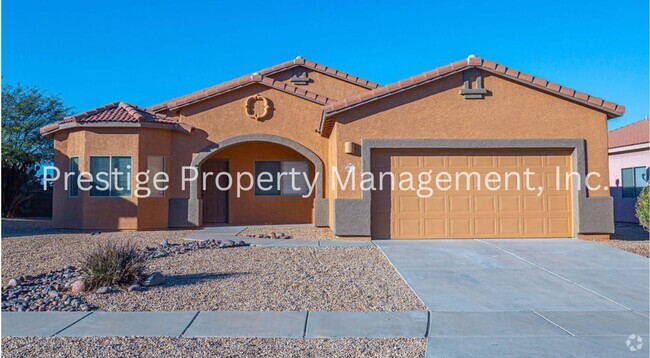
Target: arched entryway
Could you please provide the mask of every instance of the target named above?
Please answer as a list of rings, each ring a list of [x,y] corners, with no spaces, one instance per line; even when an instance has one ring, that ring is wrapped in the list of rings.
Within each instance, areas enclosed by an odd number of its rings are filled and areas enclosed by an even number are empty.
[[[229,138],[206,148],[194,157],[191,165],[201,172],[207,168],[211,171],[216,170],[227,170],[235,179],[238,172],[251,172],[254,176],[256,170],[271,171],[275,168],[291,167],[308,168],[310,181],[316,180],[311,198],[303,198],[295,192],[284,193],[280,192],[258,192],[254,189],[239,192],[234,188],[227,194],[213,190],[203,191],[200,181],[193,181],[190,186],[190,195],[188,215],[188,221],[197,226],[209,224],[233,224],[237,225],[254,224],[278,224],[311,222],[319,226],[326,226],[328,219],[326,202],[323,198],[323,163],[319,157],[302,145],[287,138],[264,134],[251,134]],[[209,177],[207,184],[214,186],[214,177]]]

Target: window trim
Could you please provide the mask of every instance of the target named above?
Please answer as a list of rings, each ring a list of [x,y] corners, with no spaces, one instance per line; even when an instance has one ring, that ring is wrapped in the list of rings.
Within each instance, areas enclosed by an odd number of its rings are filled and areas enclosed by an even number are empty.
[[[90,155],[88,163],[89,173],[93,174],[92,173],[91,168],[91,159],[98,157],[109,157],[109,184],[108,195],[104,196],[92,195],[92,190],[88,190],[88,196],[91,198],[128,198],[132,197],[133,193],[133,157],[130,155],[122,155],[119,154],[115,155]],[[128,195],[112,195],[112,175],[110,175],[112,172],[113,157],[122,157],[129,158],[131,167],[130,184],[129,183],[130,189]]]
[[[163,190],[161,191],[162,195],[153,195],[155,188],[154,186],[153,188],[153,176],[156,175],[150,173],[149,182],[149,184],[150,182],[152,187],[148,187],[151,191],[149,198],[165,198],[166,196],[166,191],[168,190]],[[149,158],[162,158],[162,172],[165,172],[167,164],[166,157],[163,155],[148,155],[147,158],[147,170],[150,170],[149,165]]]
[[[69,172],[72,172],[72,161],[77,158],[77,165],[76,174],[73,176],[69,176],[67,186],[68,184],[68,197],[71,198],[78,198],[79,196],[79,192],[78,179],[80,172],[79,165],[80,167],[80,157],[78,156],[73,156],[69,157]],[[72,181],[73,180],[75,181],[74,186],[77,190],[75,195],[72,194],[72,187],[73,187],[70,182]]]

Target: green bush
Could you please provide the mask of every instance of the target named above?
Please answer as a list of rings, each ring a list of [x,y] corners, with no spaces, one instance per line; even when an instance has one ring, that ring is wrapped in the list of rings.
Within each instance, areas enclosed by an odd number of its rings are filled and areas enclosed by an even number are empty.
[[[84,257],[81,268],[81,272],[86,284],[89,289],[95,289],[99,287],[117,285],[128,285],[140,282],[146,269],[145,259],[140,250],[136,249],[134,245],[130,244],[119,244],[112,242],[105,242],[97,245],[94,250]]]
[[[642,191],[637,200],[635,208],[635,212],[636,216],[639,220],[640,225],[642,225],[646,231],[650,231],[650,185],[646,185],[646,186]]]

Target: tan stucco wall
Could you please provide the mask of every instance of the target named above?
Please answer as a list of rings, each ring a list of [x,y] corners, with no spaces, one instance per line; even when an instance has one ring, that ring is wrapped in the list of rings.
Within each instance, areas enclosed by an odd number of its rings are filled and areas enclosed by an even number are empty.
[[[309,198],[303,198],[299,196],[256,196],[254,190],[242,191],[238,199],[236,189],[231,189],[229,193],[228,223],[236,225],[251,224],[284,224],[313,223],[313,214],[312,209],[313,195]],[[230,174],[236,179],[236,172],[248,172],[255,175],[255,161],[274,160],[308,160],[293,150],[278,144],[258,142],[252,142],[232,146],[216,153],[207,160],[219,159],[228,161]],[[309,172],[312,180],[314,173],[314,165],[309,162]],[[214,177],[211,178],[207,185],[214,185]],[[249,185],[248,180],[244,180],[243,185]]]
[[[315,71],[300,67],[301,71],[306,70],[310,79],[309,83],[305,85],[297,85],[289,81],[294,74],[294,69],[291,69],[268,76],[270,77],[305,90],[320,94],[332,99],[341,99],[359,94],[369,90],[366,88],[353,83],[344,81],[340,79]]]
[[[600,185],[601,189],[587,194],[595,196],[608,196],[610,191],[601,188],[607,184],[608,172],[606,115],[586,107],[493,75],[484,76],[485,87],[490,93],[483,99],[468,100],[458,93],[462,85],[462,74],[458,74],[403,92],[340,114],[335,125],[336,134],[330,138],[336,142],[336,157],[329,160],[336,164],[340,173],[345,175],[344,166],[351,162],[357,169],[358,174],[361,170],[361,156],[344,154],[344,143],[349,141],[361,144],[362,139],[414,138],[453,139],[496,139],[581,138],[586,140],[587,171],[594,171],[602,174],[599,179],[594,178],[592,185]],[[361,198],[361,190],[340,190],[336,197],[347,198]],[[361,181],[357,176],[357,184]]]
[[[89,192],[79,190],[79,196],[72,198],[63,190],[64,180],[60,179],[55,184],[55,197],[53,211],[53,220],[57,227],[84,229],[138,229],[138,200],[133,194],[129,197],[90,197]],[[68,170],[70,157],[79,156],[79,172],[90,172],[90,156],[110,155],[117,156],[131,156],[133,170],[139,167],[138,138],[138,129],[94,128],[85,130],[75,129],[70,131],[66,141],[66,133],[62,132],[55,136],[55,163],[62,172]],[[132,188],[136,182],[132,179]]]
[[[143,172],[147,170],[148,156],[163,156],[166,168],[170,165],[172,132],[167,130],[155,129],[141,129],[139,141],[139,160],[140,166],[139,171]],[[168,224],[168,203],[169,194],[167,191],[164,197],[158,197],[138,198],[137,217],[138,215],[138,229],[148,229],[165,228]]]
[[[319,125],[321,110],[320,105],[286,93],[261,85],[253,85],[180,109],[179,120],[195,127],[191,135],[173,134],[170,173],[175,184],[169,197],[184,198],[189,198],[189,190],[182,191],[180,187],[182,166],[189,166],[195,153],[199,152],[213,144],[234,136],[259,133],[270,134],[286,138],[301,144],[314,153],[322,160],[325,168],[327,168],[328,140],[315,132]],[[256,94],[260,94],[270,100],[274,109],[270,118],[262,121],[252,119],[246,116],[244,109],[244,102],[247,97]]]

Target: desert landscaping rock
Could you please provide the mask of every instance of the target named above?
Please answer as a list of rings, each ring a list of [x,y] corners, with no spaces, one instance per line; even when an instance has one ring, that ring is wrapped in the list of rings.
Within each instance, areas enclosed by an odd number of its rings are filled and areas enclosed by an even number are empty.
[[[117,292],[110,295],[89,294],[83,297],[100,310],[111,311],[241,310],[260,311],[384,311],[427,310],[377,248],[373,247],[244,247],[239,249],[209,250],[200,250],[181,256],[171,256],[154,260],[149,263],[149,269],[165,273],[167,280],[164,286],[152,287],[141,293]]]
[[[165,283],[166,279],[164,275],[160,272],[154,272],[146,278],[143,283],[143,285],[149,287],[161,285]]]
[[[79,293],[84,292],[88,289],[87,288],[85,281],[82,279],[81,279],[74,281],[70,286],[70,291],[73,293]]]
[[[330,228],[321,228],[305,226],[297,226],[295,227],[276,227],[272,228],[264,227],[249,227],[237,234],[237,236],[244,237],[264,238],[283,239],[312,240],[332,240],[336,238]]]
[[[426,344],[426,339],[270,339],[248,338],[181,338],[159,337],[103,337],[75,338],[62,337],[42,338],[27,337],[23,338],[14,337],[10,338],[2,337],[3,356],[8,357],[41,356],[95,356],[99,350],[105,356],[143,357],[156,356],[212,356],[229,357],[252,356],[275,357],[408,357],[424,357]]]
[[[129,286],[128,289],[129,292],[139,292],[143,290],[142,286],[138,284],[136,284]]]
[[[17,311],[21,312],[38,311],[87,311],[94,308],[86,303],[83,299],[65,291],[75,283],[79,278],[79,274],[73,266],[67,266],[67,269],[53,271],[36,276],[25,275],[14,279],[17,284],[16,286],[7,286],[2,292],[2,300],[1,309],[4,311]]]
[[[95,293],[100,294],[107,294],[111,292],[111,288],[106,286],[105,286],[97,289]]]
[[[162,240],[166,240],[170,243],[184,243],[183,238],[193,233],[193,230],[142,231],[136,232],[105,232],[100,235],[90,236],[87,232],[59,230],[48,228],[49,222],[44,221],[30,222],[17,222],[3,220],[2,231],[2,278],[13,278],[27,274],[38,275],[42,273],[57,270],[67,265],[79,265],[84,255],[94,249],[95,245],[101,242],[108,241],[119,243],[130,243],[138,247],[157,246]]]
[[[236,242],[231,240],[218,240],[214,239],[212,240],[190,241],[186,241],[179,244],[171,244],[165,241],[161,242],[157,247],[147,247],[142,251],[145,258],[150,260],[174,255],[178,255],[197,250],[206,249],[212,249],[247,246],[247,243],[243,241]]]

